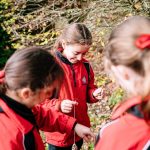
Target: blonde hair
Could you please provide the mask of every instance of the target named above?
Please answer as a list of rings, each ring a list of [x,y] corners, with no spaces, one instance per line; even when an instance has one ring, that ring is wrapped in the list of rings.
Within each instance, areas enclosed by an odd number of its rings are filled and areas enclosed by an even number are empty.
[[[105,49],[107,61],[114,65],[124,65],[131,68],[132,69],[137,73],[143,77],[144,77],[144,82],[142,86],[141,84],[140,94],[142,93],[141,97],[144,97],[150,94],[150,49],[146,48],[142,50],[135,45],[135,42],[137,38],[143,34],[150,34],[150,18],[145,17],[141,16],[135,16],[129,18],[119,25],[113,30],[111,34],[107,45]]]
[[[70,24],[67,26],[65,28],[60,36],[59,36],[54,45],[54,49],[62,48],[62,41],[64,41],[68,44],[75,44],[79,43],[77,44],[87,45],[91,45],[92,43],[92,36],[89,30],[84,24],[80,23],[74,23]]]

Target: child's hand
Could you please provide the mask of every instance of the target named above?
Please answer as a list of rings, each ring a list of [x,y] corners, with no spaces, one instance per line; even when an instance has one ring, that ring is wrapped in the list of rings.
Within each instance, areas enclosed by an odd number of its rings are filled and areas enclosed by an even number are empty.
[[[101,100],[104,96],[105,94],[103,88],[97,88],[93,93],[93,95],[96,99]]]
[[[61,103],[61,111],[64,113],[70,113],[72,110],[74,105],[78,105],[79,104],[75,101],[67,100],[63,100]]]
[[[87,142],[91,141],[91,138],[93,140],[94,139],[95,141],[95,135],[94,134],[90,129],[90,128],[83,125],[77,123],[74,129],[77,135],[81,137],[82,138]]]

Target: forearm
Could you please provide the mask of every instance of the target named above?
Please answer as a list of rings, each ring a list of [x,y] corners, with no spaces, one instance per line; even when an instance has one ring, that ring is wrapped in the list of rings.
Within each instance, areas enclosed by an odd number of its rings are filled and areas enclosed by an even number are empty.
[[[72,128],[73,129],[75,122],[76,124],[76,119],[67,115],[64,114],[55,110],[50,108],[48,109],[49,108],[44,108],[41,106],[36,106],[38,107],[34,108],[33,112],[34,112],[38,128],[41,130],[49,132],[53,132],[58,131],[62,133],[67,133],[71,132]]]

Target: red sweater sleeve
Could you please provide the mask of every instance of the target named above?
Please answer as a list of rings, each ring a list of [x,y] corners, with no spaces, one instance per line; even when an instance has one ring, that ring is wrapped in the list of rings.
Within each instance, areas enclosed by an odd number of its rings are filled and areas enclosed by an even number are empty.
[[[90,71],[89,78],[88,91],[88,100],[86,100],[90,103],[94,103],[99,101],[98,100],[94,98],[93,93],[95,90],[96,88],[97,90],[97,87],[94,83],[94,73],[92,68],[90,65]]]
[[[57,111],[53,109],[44,107],[43,105],[37,105],[37,106],[33,108],[33,112],[35,116],[38,128],[41,130],[49,132],[53,132],[58,131],[62,133],[68,133],[73,129],[75,122],[76,124],[76,119],[74,118]]]
[[[61,107],[60,109],[61,101],[58,99],[54,98],[50,100],[50,99],[45,100],[42,104],[41,104],[43,108],[51,108],[57,111],[60,111],[61,113]]]

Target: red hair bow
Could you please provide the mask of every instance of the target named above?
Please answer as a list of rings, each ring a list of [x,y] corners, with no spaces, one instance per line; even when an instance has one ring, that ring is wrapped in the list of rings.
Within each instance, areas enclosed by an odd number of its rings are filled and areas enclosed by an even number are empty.
[[[5,74],[4,70],[1,70],[0,73],[0,83],[3,83],[4,81]]]
[[[135,45],[142,50],[144,50],[146,48],[150,48],[150,34],[143,34],[137,38],[135,42]]]

